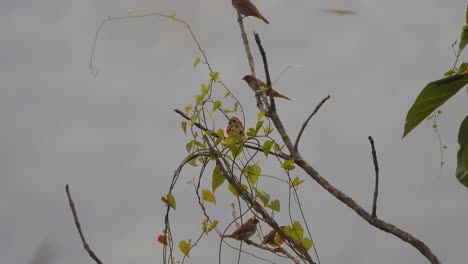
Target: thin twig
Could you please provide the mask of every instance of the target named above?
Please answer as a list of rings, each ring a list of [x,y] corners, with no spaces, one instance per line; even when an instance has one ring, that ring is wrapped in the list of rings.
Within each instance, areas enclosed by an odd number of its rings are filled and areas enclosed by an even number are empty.
[[[276,106],[272,91],[272,87],[270,75],[268,66],[266,53],[261,43],[261,41],[258,33],[254,33],[255,39],[260,52],[262,56],[266,78],[267,88],[268,88],[267,93],[269,97],[270,105],[269,109],[268,107],[269,112],[274,111],[276,111]]]
[[[303,124],[299,133],[296,139],[294,146],[294,150],[298,151],[298,147],[300,139],[307,125],[310,120],[318,111],[325,102],[329,99],[330,99],[330,95],[328,95],[328,96],[322,99],[321,101],[315,108],[311,114],[306,120]]]
[[[98,264],[102,264],[102,263],[92,250],[85,239],[84,235],[82,231],[80,223],[78,217],[73,200],[72,201],[71,195],[69,189],[69,185],[67,184],[65,190],[66,188],[66,191],[69,203],[69,206],[72,212],[76,227],[79,233],[83,246],[85,250],[94,261]]]
[[[373,217],[377,217],[376,213],[377,207],[377,201],[379,185],[379,169],[376,151],[375,148],[375,146],[373,138],[370,135],[368,138],[370,142],[372,151],[372,154],[375,171],[375,186],[373,199],[372,214]]]
[[[255,70],[255,66],[252,54],[250,48],[247,35],[245,29],[243,21],[242,16],[239,11],[235,10],[237,11],[238,19],[239,27],[240,25],[241,34],[246,52],[249,64],[251,70],[251,74],[254,76],[256,76]]]

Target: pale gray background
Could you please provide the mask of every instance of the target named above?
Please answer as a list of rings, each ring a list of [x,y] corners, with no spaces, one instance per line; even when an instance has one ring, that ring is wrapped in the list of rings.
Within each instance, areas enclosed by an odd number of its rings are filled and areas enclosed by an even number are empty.
[[[202,66],[193,72],[193,60],[199,55],[188,33],[180,24],[156,17],[115,22],[104,27],[96,47],[95,65],[99,71],[97,77],[91,76],[88,66],[93,39],[100,22],[107,17],[126,15],[127,8],[133,8],[140,14],[158,11],[172,13],[190,22],[214,67],[243,103],[247,113],[247,126],[254,126],[257,111],[250,91],[241,79],[248,70],[234,11],[229,0],[63,1],[2,1],[0,7],[0,80],[0,156],[0,263],[30,263],[35,254],[44,263],[93,263],[82,249],[69,211],[64,189],[65,184],[70,184],[88,240],[105,263],[160,263],[162,248],[155,240],[163,225],[164,206],[159,200],[166,192],[173,172],[184,156],[187,137],[179,130],[181,118],[172,111],[191,103],[200,83],[206,81],[206,71]],[[257,6],[272,23],[268,26],[255,19],[246,19],[247,30],[260,32],[268,53],[273,80],[287,66],[294,65],[275,86],[294,100],[277,102],[288,132],[295,136],[302,122],[320,99],[329,94],[333,97],[313,120],[302,141],[304,156],[329,180],[366,207],[370,209],[373,183],[373,172],[367,136],[375,136],[381,168],[381,186],[379,216],[403,228],[426,242],[444,263],[466,263],[468,209],[466,205],[468,190],[459,184],[454,175],[457,130],[468,109],[466,91],[462,91],[444,105],[439,124],[444,144],[448,146],[443,176],[439,177],[439,151],[437,137],[426,121],[405,139],[400,140],[406,111],[425,84],[442,76],[455,60],[449,45],[458,37],[465,18],[466,1],[417,0],[375,1],[302,1],[256,0]],[[372,228],[313,182],[307,181],[301,193],[309,223],[323,263],[428,263],[419,252],[391,236]],[[176,193],[179,209],[174,213],[177,239],[193,238],[199,233],[202,217],[192,205],[193,191],[185,182],[196,175],[194,170],[186,170]],[[192,253],[191,263],[216,263],[219,239],[214,233]],[[223,221],[230,220],[229,203],[233,198],[222,188],[216,210],[209,209]],[[351,16],[334,16],[322,11],[329,8],[350,8],[358,12]],[[223,248],[224,263],[236,263],[234,251]],[[265,263],[244,255],[243,263]],[[270,165],[270,173],[281,173],[276,165]],[[279,198],[284,198],[273,190],[268,190]],[[285,210],[279,217],[286,220]]]

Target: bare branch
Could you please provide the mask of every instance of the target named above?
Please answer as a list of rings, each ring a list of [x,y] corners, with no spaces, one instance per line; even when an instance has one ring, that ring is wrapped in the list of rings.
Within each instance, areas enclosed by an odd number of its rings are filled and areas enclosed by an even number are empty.
[[[318,111],[325,102],[329,99],[330,99],[330,95],[328,95],[328,96],[322,99],[321,101],[315,108],[311,114],[306,120],[302,126],[300,131],[296,139],[294,146],[294,150],[298,151],[298,145],[301,137],[307,125],[310,120]]]
[[[377,201],[379,185],[379,169],[376,151],[373,138],[370,135],[368,138],[370,142],[372,151],[373,160],[375,172],[375,186],[373,199],[372,214],[373,217],[377,217],[376,213],[377,207]]]
[[[266,53],[261,43],[261,41],[258,33],[254,33],[255,39],[258,47],[262,56],[266,78],[267,88],[268,88],[267,93],[269,97],[270,103],[270,107],[268,108],[269,112],[274,111],[276,111],[276,106],[272,91],[272,87],[270,75],[268,66]]]
[[[245,29],[242,17],[239,11],[235,10],[237,11],[238,19],[239,27],[240,25],[241,34],[246,52],[249,64],[251,70],[251,74],[254,76],[256,76],[255,70],[255,66],[253,58],[249,44],[247,35]]]
[[[355,202],[352,198],[331,184],[324,178],[306,161],[302,157],[298,150],[295,149],[275,109],[271,108],[268,115],[274,124],[283,141],[294,159],[296,164],[300,167],[321,186],[336,198],[345,204],[358,214],[362,218],[374,227],[389,233],[412,245],[433,264],[441,264],[437,257],[426,244],[412,235],[396,226],[374,217],[361,206]],[[266,57],[262,60],[266,63]],[[263,52],[261,56],[266,56]],[[265,74],[269,74],[267,70]]]
[[[102,263],[92,250],[85,239],[84,235],[82,231],[80,223],[78,217],[73,200],[72,201],[71,195],[69,189],[69,185],[67,184],[65,190],[66,188],[66,191],[69,203],[69,206],[71,210],[75,223],[77,229],[82,242],[83,246],[85,250],[92,259],[98,264],[102,264]]]

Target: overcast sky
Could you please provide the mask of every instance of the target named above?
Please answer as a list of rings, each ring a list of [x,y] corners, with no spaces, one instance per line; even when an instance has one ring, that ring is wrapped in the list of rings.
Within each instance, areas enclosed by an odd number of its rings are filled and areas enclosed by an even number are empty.
[[[103,27],[96,46],[94,64],[98,72],[94,77],[88,67],[93,40],[100,23],[107,17],[125,16],[131,7],[139,14],[154,12],[174,13],[190,23],[214,68],[244,105],[247,126],[255,126],[257,111],[251,91],[241,79],[249,71],[234,11],[229,0],[141,0],[59,1],[3,0],[0,9],[0,76],[2,83],[0,90],[0,255],[3,263],[32,263],[34,256],[38,263],[93,263],[83,250],[68,207],[64,187],[70,184],[85,234],[96,253],[106,263],[162,263],[162,246],[154,241],[163,227],[164,206],[159,198],[167,192],[173,172],[186,154],[185,145],[189,139],[180,129],[181,118],[172,111],[192,103],[201,83],[207,81],[207,70],[201,65],[194,72],[193,60],[200,55],[185,28],[171,20],[154,17],[113,22]],[[438,123],[443,143],[446,147],[442,177],[439,173],[440,154],[437,137],[427,120],[402,141],[401,136],[407,111],[419,92],[428,82],[439,78],[452,66],[454,59],[450,44],[458,38],[465,19],[466,1],[417,0],[305,1],[255,0],[256,5],[270,21],[270,26],[251,18],[245,19],[248,32],[258,31],[269,56],[271,76],[275,80],[286,67],[293,65],[276,84],[276,88],[291,98],[292,102],[278,101],[279,112],[288,132],[295,137],[303,121],[317,103],[329,93],[331,98],[312,121],[304,135],[301,147],[305,158],[327,179],[370,210],[374,175],[367,137],[371,135],[375,138],[381,169],[381,184],[378,215],[404,229],[424,241],[444,263],[466,263],[468,206],[468,189],[459,184],[455,177],[458,126],[468,112],[466,89],[444,104]],[[322,264],[355,263],[428,263],[418,251],[397,239],[370,226],[298,170],[295,174],[307,180],[300,193]],[[196,175],[196,170],[185,170],[176,193],[178,207],[173,217],[176,239],[196,238],[203,218],[193,203],[193,190],[185,183]],[[216,263],[220,238],[212,233],[192,254],[191,263]],[[224,229],[231,219],[229,204],[234,198],[222,187],[217,207],[208,207]],[[347,8],[357,11],[353,16],[335,16],[323,11],[331,8]],[[236,263],[234,250],[223,247],[223,263]],[[273,174],[282,175],[277,163],[273,162],[264,169]],[[263,78],[258,51],[254,49],[259,76]],[[266,263],[245,255],[242,263]],[[286,198],[279,190],[271,189],[270,194]],[[286,211],[281,211],[277,219],[287,219]],[[269,257],[278,263],[285,263],[283,259]],[[257,249],[243,248],[262,255]]]

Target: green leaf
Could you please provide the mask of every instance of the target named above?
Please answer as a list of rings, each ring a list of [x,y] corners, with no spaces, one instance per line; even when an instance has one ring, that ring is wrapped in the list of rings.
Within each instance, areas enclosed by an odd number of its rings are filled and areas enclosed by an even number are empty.
[[[193,141],[191,141],[186,144],[186,148],[187,152],[189,152],[190,153],[192,149],[193,145]]]
[[[303,233],[304,231],[302,226],[298,221],[294,221],[293,224],[292,228],[291,235],[295,240],[302,241],[303,239]]]
[[[290,183],[290,188],[294,188],[298,186],[304,182],[304,180],[300,179],[297,175],[293,180],[291,184]]]
[[[459,44],[459,49],[461,50],[465,48],[465,47],[468,43],[468,25],[465,25],[462,30],[462,31]]]
[[[303,247],[307,250],[310,250],[311,249],[313,244],[311,240],[312,239],[306,238],[304,238],[304,240],[302,242]]]
[[[200,57],[197,57],[194,61],[193,68],[194,66],[194,71],[195,69],[200,62]]]
[[[258,120],[259,121],[263,118],[265,114],[263,112],[259,112],[257,116]]]
[[[464,73],[465,74],[456,74],[430,83],[422,90],[411,107],[407,114],[406,119],[403,136],[403,138],[409,133],[429,115],[435,110],[445,103],[447,100],[455,94],[468,83],[468,74]]]
[[[212,112],[213,112],[219,108],[222,104],[220,101],[215,101],[213,105],[213,109]]]
[[[183,240],[179,242],[179,248],[182,253],[187,257],[190,258],[189,253],[191,245],[191,240],[188,240],[188,242],[184,240]]]
[[[272,201],[268,207],[277,212],[280,212],[280,201],[277,199],[276,199]]]
[[[176,13],[173,13],[169,15],[170,18],[174,20],[176,19]]]
[[[461,63],[457,71],[457,73],[462,73],[466,72],[468,67],[468,63],[464,62],[462,63]]]
[[[187,163],[190,165],[194,167],[195,167],[199,166],[197,164],[197,160],[195,158],[191,158],[193,159],[190,159]]]
[[[175,210],[176,208],[176,204],[174,196],[172,194],[168,193],[165,198],[163,195],[161,198],[161,199],[164,203]]]
[[[460,148],[457,153],[457,161],[456,176],[460,183],[467,187],[468,187],[468,114],[463,121],[460,127],[458,137],[458,141]]]
[[[257,133],[262,126],[264,122],[264,121],[261,120],[257,122],[256,125],[256,131]]]
[[[281,167],[287,170],[293,170],[295,168],[294,161],[295,160],[286,160],[282,165]]]
[[[191,110],[191,106],[189,105],[184,107],[185,113],[187,116],[190,110]]]
[[[214,195],[213,195],[211,191],[204,189],[206,190],[202,190],[202,196],[203,200],[208,201],[206,202],[211,202],[215,204],[216,204],[216,199]]]
[[[223,184],[225,180],[225,176],[223,175],[221,170],[219,166],[215,166],[215,167],[212,174],[212,190],[214,194],[215,190]]]
[[[188,122],[184,121],[182,122],[181,123],[181,127],[183,130],[184,134],[186,134],[186,131],[187,123]]]
[[[239,194],[235,188],[230,184],[228,186],[229,191],[237,197],[239,197]],[[245,191],[246,190],[248,189],[248,186],[244,184],[241,185]]]
[[[216,219],[215,222],[214,220],[210,226],[209,226],[207,231],[209,232],[213,230],[217,226],[218,222]]]
[[[203,233],[208,234],[208,221],[206,218],[202,223],[202,229]]]
[[[268,157],[269,152],[272,147],[274,142],[271,140],[266,140],[263,145],[263,151],[265,156]]]
[[[253,185],[255,185],[261,172],[261,167],[256,164],[257,165],[250,166],[246,166],[243,171],[249,182]]]
[[[270,195],[268,193],[261,191],[259,193],[258,191],[258,196],[261,201],[262,201],[265,206],[267,205],[270,199]]]
[[[213,72],[209,74],[210,78],[214,81],[216,82],[217,80],[218,82],[219,72]]]

